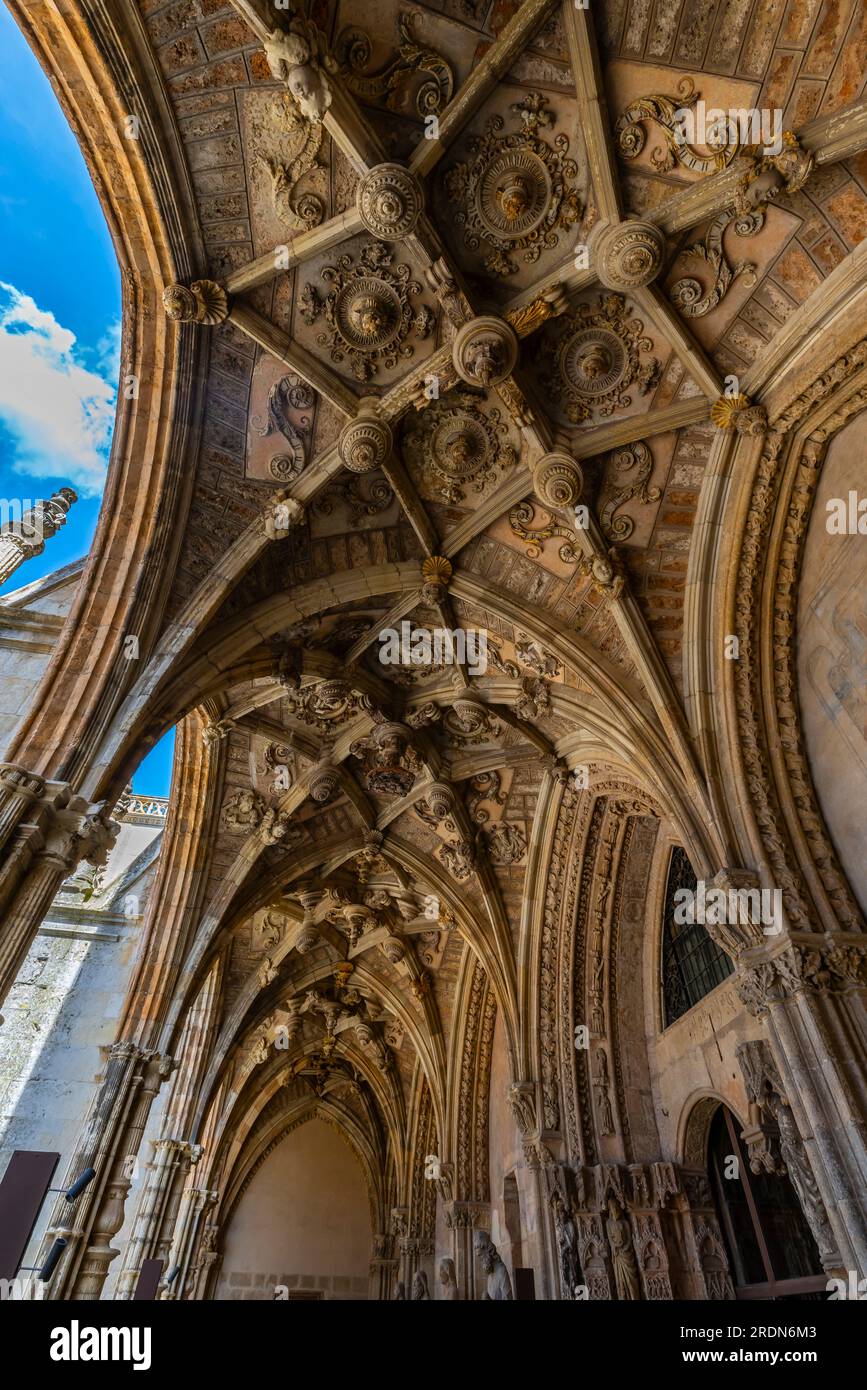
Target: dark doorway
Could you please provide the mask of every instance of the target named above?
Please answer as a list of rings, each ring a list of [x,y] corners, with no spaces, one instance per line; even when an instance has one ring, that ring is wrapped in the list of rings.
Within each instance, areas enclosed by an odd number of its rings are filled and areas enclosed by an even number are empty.
[[[726,1106],[720,1106],[711,1123],[708,1151],[708,1171],[728,1252],[736,1294],[739,1299],[817,1299],[826,1294],[828,1277],[822,1268],[819,1252],[793,1186],[786,1176],[751,1173],[745,1148],[740,1138],[738,1122]],[[737,1158],[737,1176],[733,1175],[732,1157]]]

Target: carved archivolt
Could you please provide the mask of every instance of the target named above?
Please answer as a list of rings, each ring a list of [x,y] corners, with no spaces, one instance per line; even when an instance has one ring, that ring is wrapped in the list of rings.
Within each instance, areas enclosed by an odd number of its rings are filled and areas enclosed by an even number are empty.
[[[788,502],[775,575],[773,647],[768,672],[772,681],[777,735],[786,765],[792,810],[819,874],[831,911],[828,918],[847,930],[864,930],[861,915],[842,872],[819,810],[801,737],[794,665],[795,610],[798,577],[811,507],[827,440],[848,416],[864,406],[863,394],[856,393],[815,438],[805,441],[797,456],[789,456],[787,436],[776,429],[766,437],[757,469],[742,541],[735,602],[736,632],[740,640],[740,659],[733,663],[742,756],[752,806],[784,903],[791,928],[810,931],[818,924],[804,890],[786,813],[777,795],[763,727],[762,662],[758,645],[762,588],[768,581],[765,567],[769,549],[768,541],[784,487]],[[860,343],[782,414],[775,423],[794,424],[858,369],[867,354],[867,343]]]

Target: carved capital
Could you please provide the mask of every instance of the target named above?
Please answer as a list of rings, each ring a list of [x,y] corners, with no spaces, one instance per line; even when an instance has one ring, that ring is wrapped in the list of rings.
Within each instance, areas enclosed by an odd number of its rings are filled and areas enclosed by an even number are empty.
[[[724,430],[734,429],[739,435],[756,436],[764,434],[768,427],[767,413],[764,406],[752,404],[748,396],[742,393],[733,397],[721,396],[711,407],[711,418],[717,427]]]

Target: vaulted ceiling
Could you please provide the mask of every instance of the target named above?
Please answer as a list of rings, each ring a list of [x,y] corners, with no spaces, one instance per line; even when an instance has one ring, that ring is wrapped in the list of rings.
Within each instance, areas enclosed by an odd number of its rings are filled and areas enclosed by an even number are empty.
[[[117,768],[165,727],[186,716],[174,825],[160,892],[184,949],[163,939],[141,968],[141,995],[171,1029],[219,971],[224,1010],[200,1103],[215,1105],[236,1148],[277,1090],[334,1102],[374,1148],[398,1137],[424,1075],[440,1132],[468,993],[491,987],[503,1011],[511,1055],[527,1047],[521,1005],[536,858],[547,847],[563,784],[586,768],[590,795],[630,797],[634,814],[665,818],[701,867],[725,858],[727,832],[711,811],[710,774],[683,697],[685,601],[699,499],[714,441],[761,431],[768,414],[758,400],[791,321],[866,234],[867,166],[842,137],[838,112],[859,97],[864,43],[851,9],[754,1],[576,4],[537,0],[442,0],[438,5],[316,0],[306,19],[253,0],[141,1],[141,17],[176,119],[205,256],[164,297],[169,319],[197,338],[202,441],[184,460],[191,492],[154,657],[109,751]],[[720,107],[780,109],[787,138],[773,158],[734,139],[714,147],[676,140],[674,111]],[[487,635],[487,670],[441,659],[383,661],[382,631],[475,629]],[[174,979],[158,1007],[156,978],[174,951]]]

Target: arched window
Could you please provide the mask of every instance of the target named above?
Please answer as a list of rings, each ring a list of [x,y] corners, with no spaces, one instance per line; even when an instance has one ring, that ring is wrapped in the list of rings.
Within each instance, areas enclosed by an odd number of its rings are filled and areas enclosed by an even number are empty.
[[[708,1148],[708,1171],[720,1223],[727,1246],[733,1281],[738,1299],[793,1299],[818,1298],[826,1291],[828,1274],[823,1273],[819,1252],[793,1187],[788,1177],[751,1173],[746,1150],[740,1138],[738,1122],[725,1106],[720,1105],[711,1123]]]
[[[673,849],[670,862],[664,908],[662,950],[662,979],[664,1028],[672,1024],[733,972],[733,966],[729,957],[713,940],[701,923],[680,923],[675,919],[676,893],[680,890],[697,891],[697,879],[685,850],[678,846]]]

